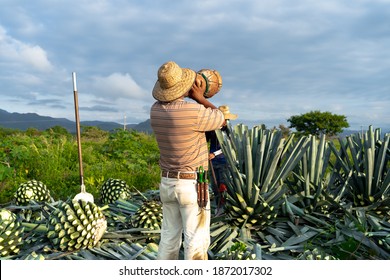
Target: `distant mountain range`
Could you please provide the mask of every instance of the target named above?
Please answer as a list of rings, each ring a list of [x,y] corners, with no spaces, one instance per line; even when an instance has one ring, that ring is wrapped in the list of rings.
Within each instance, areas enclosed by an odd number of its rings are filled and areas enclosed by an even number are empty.
[[[10,113],[4,110],[0,109],[0,127],[15,129],[18,129],[23,131],[29,128],[35,128],[39,130],[45,130],[55,126],[60,126],[65,128],[71,133],[76,133],[76,123],[72,121],[65,118],[54,118],[46,116],[41,116],[35,113]],[[111,131],[119,128],[123,128],[123,124],[121,124],[114,122],[90,121],[81,121],[80,124],[82,126],[94,126],[106,131]],[[150,120],[147,120],[138,124],[127,124],[125,129],[133,129],[140,132],[152,133],[151,125],[150,124]]]
[[[44,130],[56,126],[60,126],[66,128],[71,133],[76,133],[76,125],[74,121],[71,121],[65,118],[54,118],[46,116],[41,116],[35,113],[10,113],[4,110],[0,109],[0,127],[15,129],[18,129],[24,131],[30,128],[35,128],[39,130]],[[111,131],[119,128],[123,128],[123,124],[121,124],[114,122],[92,121],[81,121],[80,126],[94,126],[106,131]],[[137,131],[151,134],[153,132],[151,126],[149,119],[138,124],[127,124],[125,129],[133,129]],[[358,133],[362,131],[350,130],[345,130],[338,136],[346,136],[354,133]],[[261,123],[262,122],[248,121],[243,121],[248,127],[252,127]],[[390,129],[382,129],[382,134],[389,133]],[[231,125],[236,125],[237,121],[233,121]]]

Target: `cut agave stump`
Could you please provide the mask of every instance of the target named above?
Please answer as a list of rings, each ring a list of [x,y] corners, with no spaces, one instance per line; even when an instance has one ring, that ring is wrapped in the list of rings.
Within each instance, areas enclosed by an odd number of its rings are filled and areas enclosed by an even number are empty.
[[[132,217],[133,225],[135,227],[144,228],[152,230],[160,230],[161,228],[163,215],[162,217],[162,205],[160,202],[156,201],[145,201],[137,211]]]
[[[128,200],[131,196],[130,188],[124,180],[118,179],[109,178],[102,186],[101,189],[101,199],[103,204],[108,204],[113,203],[119,199]]]
[[[50,215],[48,222],[48,230],[47,235],[54,247],[62,251],[71,251],[94,247],[100,240],[107,228],[107,223],[105,217],[98,206],[90,201],[80,200],[73,200],[69,203],[63,202],[61,201],[55,210]]]
[[[22,242],[22,234],[24,229],[18,221],[16,215],[10,211],[6,209],[1,209],[0,212],[0,257],[5,257],[11,255],[17,254],[20,250],[20,246]]]
[[[23,183],[19,186],[14,195],[16,204],[19,205],[26,205],[32,200],[39,202],[49,202],[51,198],[50,193],[45,184],[44,184],[40,181],[34,180],[30,180],[28,181]]]

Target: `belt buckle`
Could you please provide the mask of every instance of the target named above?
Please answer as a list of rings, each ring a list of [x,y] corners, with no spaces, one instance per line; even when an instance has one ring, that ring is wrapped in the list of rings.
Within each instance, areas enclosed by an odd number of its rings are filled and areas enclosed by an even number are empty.
[[[191,174],[189,173],[179,173],[179,178],[185,179],[189,179],[189,178]]]
[[[187,179],[187,173],[179,171],[177,173],[177,179]]]
[[[172,171],[162,171],[162,177],[178,179],[196,179],[195,172],[190,172]]]

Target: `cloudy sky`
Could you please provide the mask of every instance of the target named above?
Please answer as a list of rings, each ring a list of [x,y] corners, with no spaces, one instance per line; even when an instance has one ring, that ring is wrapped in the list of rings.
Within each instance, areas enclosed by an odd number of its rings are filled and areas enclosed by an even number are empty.
[[[0,23],[0,109],[22,113],[33,112],[41,115],[74,119],[72,72],[76,72],[81,121],[94,120],[123,122],[125,115],[127,123],[139,123],[149,118],[149,110],[154,100],[151,95],[159,66],[170,59],[182,66],[194,69],[211,68],[219,71],[223,79],[223,88],[211,101],[216,105],[227,104],[243,123],[263,123],[268,127],[288,125],[287,118],[314,110],[326,111],[346,116],[352,130],[370,126],[385,128],[390,126],[390,0],[211,0],[205,1],[169,0],[36,0],[32,1],[0,0]]]

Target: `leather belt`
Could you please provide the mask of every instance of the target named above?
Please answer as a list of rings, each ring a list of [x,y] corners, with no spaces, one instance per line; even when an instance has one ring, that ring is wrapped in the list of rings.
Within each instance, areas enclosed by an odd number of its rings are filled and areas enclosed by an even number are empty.
[[[161,176],[164,177],[170,178],[183,179],[196,180],[197,178],[196,172],[188,172],[166,171],[162,171]]]

